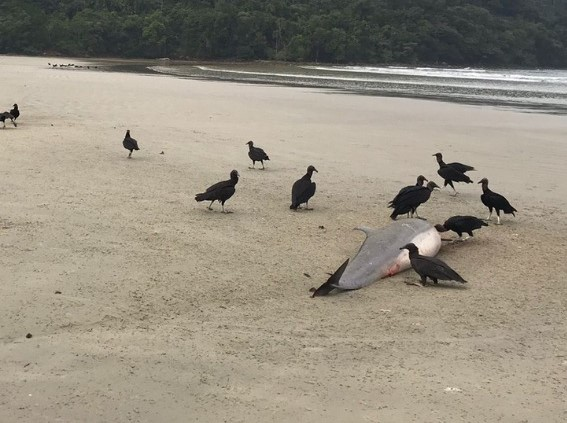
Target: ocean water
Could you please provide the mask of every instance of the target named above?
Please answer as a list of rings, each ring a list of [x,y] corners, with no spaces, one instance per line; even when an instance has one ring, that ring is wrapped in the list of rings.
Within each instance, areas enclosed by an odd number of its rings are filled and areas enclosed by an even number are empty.
[[[524,111],[557,114],[567,114],[567,70],[557,70],[535,69],[531,70],[507,69],[455,68],[388,66],[341,66],[273,63],[267,62],[233,63],[186,63],[162,60],[149,63],[123,64],[106,67],[110,70],[157,73],[175,77],[205,79],[250,83],[310,87],[343,92],[367,95],[429,99],[472,104],[488,105],[520,109]]]

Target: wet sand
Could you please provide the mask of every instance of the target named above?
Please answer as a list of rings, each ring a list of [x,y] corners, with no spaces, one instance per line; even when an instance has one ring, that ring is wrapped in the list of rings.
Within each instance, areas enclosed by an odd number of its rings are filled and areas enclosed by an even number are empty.
[[[336,422],[563,422],[567,416],[565,374],[567,370],[566,283],[567,265],[563,258],[567,244],[566,129],[565,117],[429,101],[349,95],[317,90],[180,79],[156,76],[47,68],[48,58],[0,57],[3,109],[17,102],[22,110],[18,128],[0,129],[0,246],[0,292],[3,302],[0,324],[0,421],[121,422],[125,421]],[[474,164],[473,180],[489,177],[491,189],[505,195],[518,210],[516,218],[506,215],[501,226],[490,224],[465,243],[444,246],[438,255],[469,281],[465,289],[450,284],[421,288],[404,283],[419,279],[411,270],[353,292],[311,300],[308,291],[357,251],[364,235],[351,229],[359,225],[379,227],[389,224],[387,202],[420,173],[441,185],[433,152],[442,151],[446,160]],[[435,192],[419,213],[435,224],[457,214],[487,215],[477,183],[457,186],[461,194],[453,198],[448,190]],[[193,196],[213,183],[227,178],[233,168],[242,175],[235,196],[227,202],[228,216],[208,209]],[[310,164],[317,166],[317,192],[311,203],[313,212],[289,211],[290,188]],[[265,171],[248,170],[247,140],[265,149],[271,159]],[[129,161],[121,140],[128,128],[141,147]]]

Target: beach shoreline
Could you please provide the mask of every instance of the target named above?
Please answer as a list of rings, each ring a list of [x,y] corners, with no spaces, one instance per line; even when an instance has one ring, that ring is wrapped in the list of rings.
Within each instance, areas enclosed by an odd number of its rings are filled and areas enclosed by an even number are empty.
[[[566,415],[564,374],[566,366],[565,273],[567,187],[564,183],[567,150],[565,117],[435,101],[336,93],[317,89],[208,81],[137,74],[49,69],[46,58],[0,56],[3,84],[2,107],[20,104],[19,126],[0,129],[1,157],[0,228],[3,317],[0,327],[2,370],[0,421],[182,421],[281,422],[364,421],[417,422],[472,421],[476,422],[563,421]],[[354,292],[311,300],[308,289],[323,282],[347,257],[352,257],[365,237],[352,229],[360,225],[379,227],[389,224],[387,202],[420,173],[442,185],[433,154],[441,150],[446,160],[474,164],[473,184],[456,186],[461,195],[453,198],[447,188],[437,192],[418,211],[433,224],[457,214],[488,215],[480,200],[480,178],[488,177],[492,189],[505,195],[519,212],[476,232],[472,241],[444,246],[438,255],[470,282],[465,289],[445,286],[420,288],[403,283],[419,279],[412,269]],[[194,195],[213,183],[227,178],[233,168],[242,176],[226,208],[234,212],[227,216],[194,201]],[[311,163],[318,169],[311,213],[289,211],[290,187]],[[246,141],[252,140],[270,156],[266,171],[249,170]],[[141,147],[129,161],[121,142],[128,128]]]
[[[538,113],[560,115],[567,115],[567,71],[546,69],[502,69],[423,67],[364,65],[356,66],[309,63],[294,63],[263,61],[244,62],[224,61],[178,61],[165,59],[92,59],[86,67],[103,71],[149,75],[159,75],[186,79],[285,87],[318,89],[326,92],[397,98],[405,98],[470,105],[490,106],[527,113]],[[83,70],[85,66],[68,66],[64,61],[51,64],[53,70]]]

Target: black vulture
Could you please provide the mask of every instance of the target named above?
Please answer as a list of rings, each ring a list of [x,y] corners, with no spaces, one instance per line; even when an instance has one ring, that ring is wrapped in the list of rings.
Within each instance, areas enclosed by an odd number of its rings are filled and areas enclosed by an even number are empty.
[[[445,232],[449,230],[453,231],[459,235],[459,239],[456,241],[465,240],[469,238],[461,239],[463,233],[467,233],[471,237],[473,237],[473,230],[479,229],[483,226],[489,226],[484,221],[476,217],[472,216],[453,216],[445,221],[442,225],[435,225],[435,228],[440,232]]]
[[[419,218],[417,214],[417,208],[429,199],[434,188],[440,188],[435,182],[431,181],[425,186],[415,186],[411,187],[401,194],[395,203],[391,204],[394,210],[390,216],[391,220],[396,220],[397,216],[402,214],[411,213],[411,216],[415,215]]]
[[[15,105],[14,103],[13,108],[10,112],[10,114],[14,117],[14,121],[20,116],[20,112],[16,103]]]
[[[438,164],[441,165],[441,164],[445,164],[448,166],[452,167],[462,173],[466,173],[468,171],[475,171],[475,168],[471,166],[457,162],[447,163],[447,164],[443,162],[443,160],[442,153],[437,153],[433,155],[436,156]]]
[[[3,124],[3,128],[5,128],[5,121],[6,119],[10,119],[15,128],[16,127],[17,127],[14,116],[11,113],[7,112],[4,112],[0,113],[0,122],[4,123]]]
[[[448,165],[441,161],[439,164],[439,168],[437,172],[444,180],[444,188],[448,185],[452,187],[454,191],[454,195],[457,195],[457,191],[454,187],[453,182],[461,182],[472,183],[472,180],[468,176],[454,168]]]
[[[423,175],[419,175],[417,178],[416,184],[414,185],[407,186],[401,189],[400,190],[393,200],[390,201],[388,207],[394,208],[394,204],[395,204],[401,195],[408,190],[411,189],[416,186],[423,186],[423,183],[428,181]]]
[[[239,174],[236,170],[232,170],[230,174],[230,178],[231,179],[219,182],[207,188],[205,192],[197,194],[195,197],[195,201],[212,201],[208,207],[209,210],[212,210],[212,205],[215,201],[219,201],[221,204],[223,213],[232,213],[224,210],[224,203],[235,194],[235,186],[238,182],[239,178]]]
[[[307,169],[307,173],[293,184],[292,189],[291,202],[290,209],[297,210],[301,204],[305,203],[306,205],[305,210],[313,210],[308,207],[308,202],[315,193],[316,189],[316,184],[311,179],[313,172],[318,172],[314,166],[310,165]]]
[[[128,158],[132,158],[131,157],[133,150],[139,150],[139,149],[137,141],[130,136],[130,130],[127,130],[123,143],[124,148],[130,151]]]
[[[483,193],[481,196],[481,200],[484,205],[488,207],[489,211],[489,215],[486,220],[490,220],[492,213],[493,209],[495,209],[497,214],[497,224],[500,225],[500,211],[502,211],[506,214],[512,214],[515,218],[515,213],[517,210],[513,207],[511,205],[507,199],[503,196],[490,190],[488,187],[488,178],[484,178],[477,183],[482,184]]]
[[[418,248],[415,244],[410,243],[399,249],[401,250],[406,249],[409,251],[409,257],[412,268],[420,275],[422,286],[426,286],[426,279],[429,277],[436,285],[439,280],[451,280],[463,283],[467,282],[456,272],[445,263],[438,258],[420,255]]]
[[[246,143],[249,147],[249,151],[248,154],[250,159],[253,161],[253,165],[251,169],[255,168],[255,162],[257,161],[261,162],[262,166],[262,170],[264,170],[265,169],[263,161],[266,160],[270,160],[268,156],[263,149],[258,147],[254,147],[253,141],[249,141]]]

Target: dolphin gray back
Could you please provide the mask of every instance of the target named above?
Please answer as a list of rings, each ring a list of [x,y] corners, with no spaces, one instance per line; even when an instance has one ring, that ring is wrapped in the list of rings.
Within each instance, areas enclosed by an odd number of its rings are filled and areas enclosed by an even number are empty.
[[[367,236],[354,258],[350,260],[338,282],[333,283],[334,287],[345,290],[357,289],[368,285],[379,279],[393,275],[410,267],[408,251],[399,249],[408,243],[413,242],[419,249],[421,254],[429,256],[435,256],[441,247],[441,239],[437,230],[426,221],[418,219],[405,219],[396,221],[383,228],[375,229],[364,227],[355,228],[364,232]]]

